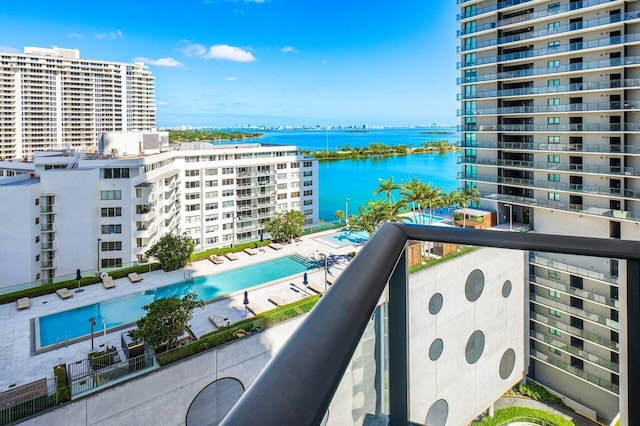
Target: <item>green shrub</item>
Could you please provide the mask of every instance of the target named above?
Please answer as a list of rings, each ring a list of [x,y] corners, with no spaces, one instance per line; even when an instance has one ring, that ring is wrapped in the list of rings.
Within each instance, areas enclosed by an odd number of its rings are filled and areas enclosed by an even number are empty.
[[[479,421],[475,422],[471,424],[486,426],[507,424],[520,418],[533,418],[546,421],[549,426],[575,426],[573,422],[559,415],[540,410],[524,407],[518,407],[514,406],[503,409],[496,410],[493,417],[484,417]]]
[[[478,248],[474,246],[467,246],[458,251],[439,258],[433,258],[423,264],[417,265],[409,268],[409,274],[414,273],[437,264],[447,261],[462,255],[470,252]]]
[[[57,390],[56,392],[59,404],[70,401],[71,399],[67,374],[66,364],[62,364],[54,367],[54,376],[57,380]]]
[[[264,247],[271,243],[271,240],[265,240],[262,242],[250,242],[246,243],[238,244],[234,247],[230,247],[218,248],[192,254],[190,259],[192,262],[202,260],[208,259],[209,256],[213,254],[218,255],[223,255],[227,253],[236,252],[240,252],[247,248]]]
[[[483,223],[484,221],[484,217],[480,216],[475,216],[477,217],[471,217],[471,221],[475,222],[476,223]]]
[[[544,387],[534,382],[530,381],[525,384],[519,385],[518,390],[521,395],[526,396],[534,400],[547,402],[558,405],[564,407],[566,406],[562,400],[562,399],[551,393]]]
[[[158,362],[163,366],[196,354],[214,347],[237,339],[251,333],[274,325],[288,319],[293,318],[310,311],[319,299],[319,295],[315,295],[295,302],[257,315],[253,317],[238,322],[229,326],[218,329],[203,335],[196,341],[170,351],[163,353],[157,355]]]
[[[454,213],[453,216],[454,220],[459,221],[463,220],[463,214],[461,213]]]

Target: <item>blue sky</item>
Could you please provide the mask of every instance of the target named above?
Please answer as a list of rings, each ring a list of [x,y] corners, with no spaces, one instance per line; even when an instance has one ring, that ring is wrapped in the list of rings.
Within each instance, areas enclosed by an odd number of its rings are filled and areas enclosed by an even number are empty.
[[[398,125],[442,123],[456,124],[456,73],[455,2],[448,0],[369,0],[249,0],[115,1],[95,2],[60,0],[50,2],[23,0],[2,2],[0,47],[21,51],[24,46],[79,48],[82,57],[119,61],[143,60],[156,75],[157,125],[230,126],[240,124],[273,125],[327,125],[350,124]]]

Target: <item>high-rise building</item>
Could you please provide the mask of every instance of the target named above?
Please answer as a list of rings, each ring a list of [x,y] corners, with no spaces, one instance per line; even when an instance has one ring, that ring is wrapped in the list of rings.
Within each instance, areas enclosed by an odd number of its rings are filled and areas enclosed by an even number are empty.
[[[501,223],[527,223],[534,232],[640,240],[640,76],[640,2],[616,0],[506,1],[459,0],[459,71],[462,163],[461,181],[480,190],[483,205],[497,211]],[[619,377],[626,361],[620,359],[625,340],[624,296],[626,289],[621,266],[615,259],[590,259],[531,252],[529,260],[529,377],[565,396],[568,404],[609,420],[619,411]]]
[[[155,87],[154,78],[148,68],[140,63],[127,63],[80,58],[80,52],[76,49],[26,47],[22,53],[0,52],[0,158],[14,158],[31,157],[35,151],[68,148],[92,149],[96,146],[99,132],[149,131],[155,128]]]

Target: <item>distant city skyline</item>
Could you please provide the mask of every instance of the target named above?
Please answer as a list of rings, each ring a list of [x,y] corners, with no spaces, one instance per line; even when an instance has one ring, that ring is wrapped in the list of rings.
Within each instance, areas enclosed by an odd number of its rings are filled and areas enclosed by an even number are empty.
[[[0,51],[21,51],[26,46],[78,48],[83,58],[119,61],[141,61],[149,66],[156,78],[157,126],[226,127],[251,124],[256,126],[345,125],[397,126],[439,124],[456,124],[456,40],[455,5],[451,2],[426,2],[422,0],[408,0],[396,4],[379,0],[362,5],[332,0],[296,2],[292,0],[211,0],[149,5],[145,3],[114,1],[107,6],[67,0],[51,3],[28,0],[4,4],[0,23],[4,29],[0,42]]]

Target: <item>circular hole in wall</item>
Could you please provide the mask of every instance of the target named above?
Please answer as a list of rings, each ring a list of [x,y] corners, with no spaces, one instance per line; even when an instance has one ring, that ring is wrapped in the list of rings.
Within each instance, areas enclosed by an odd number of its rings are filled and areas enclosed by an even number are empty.
[[[442,339],[437,339],[432,342],[432,343],[429,349],[429,358],[433,361],[437,360],[441,355],[443,350],[443,343]]]
[[[186,425],[190,426],[207,424],[208,425],[218,425],[235,403],[240,397],[244,391],[244,387],[240,381],[234,378],[223,378],[213,382],[200,391],[191,404],[187,412],[186,419]]]
[[[510,376],[513,371],[515,364],[515,353],[513,349],[507,349],[504,353],[501,359],[499,367],[499,374],[502,379],[506,379]]]
[[[435,293],[431,298],[429,302],[429,312],[434,315],[438,313],[441,309],[443,304],[443,298],[442,294],[438,293]]]
[[[506,280],[503,284],[502,289],[502,295],[504,298],[508,298],[510,294],[512,289],[512,285],[510,280]]]
[[[466,359],[469,364],[473,364],[477,362],[481,356],[483,352],[484,348],[485,340],[484,334],[479,330],[475,330],[472,334],[468,340],[465,349],[465,355]]]
[[[482,271],[477,269],[470,273],[466,281],[465,288],[465,295],[468,301],[472,302],[476,301],[481,295],[483,291],[484,285],[484,275]]]
[[[448,404],[445,399],[440,399],[433,403],[429,409],[426,418],[425,424],[432,426],[445,426],[448,415]]]

